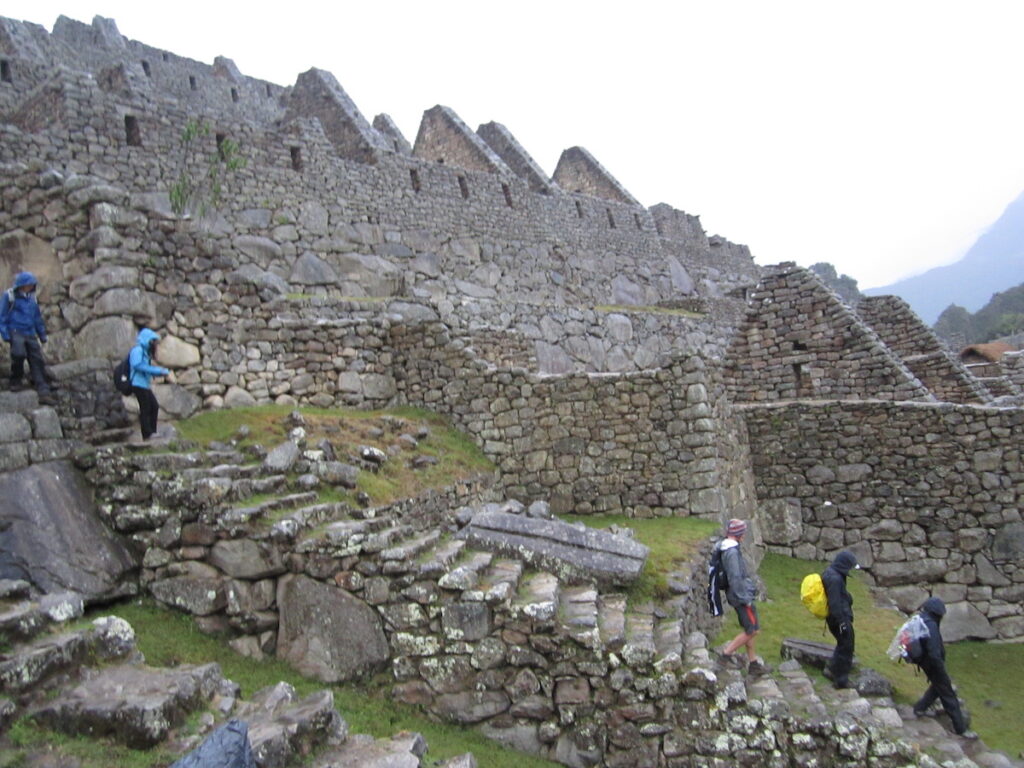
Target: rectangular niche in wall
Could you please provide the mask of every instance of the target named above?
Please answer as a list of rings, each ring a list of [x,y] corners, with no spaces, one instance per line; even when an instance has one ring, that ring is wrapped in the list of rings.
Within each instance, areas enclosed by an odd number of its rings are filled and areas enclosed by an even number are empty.
[[[189,83],[191,91],[197,91],[197,84],[196,77],[190,74],[189,78]]]
[[[577,200],[575,203],[576,210],[578,218],[582,219],[584,217],[584,213],[583,208],[581,202]]]
[[[230,93],[231,91],[231,97],[233,102],[237,103],[239,100],[239,94],[237,88],[231,88]]]
[[[13,82],[10,62],[3,58],[0,62],[0,81],[9,83]]]
[[[125,130],[126,142],[128,146],[142,146],[141,133],[138,121],[136,117],[131,115],[125,115],[124,121],[125,125]]]
[[[289,147],[291,166],[294,171],[302,171],[303,167],[303,163],[301,151],[301,147],[295,146]]]
[[[413,191],[417,193],[421,192],[421,184],[420,177],[416,169],[410,169],[410,178]]]
[[[141,63],[143,69],[146,76],[151,78],[152,76],[150,64],[146,61],[144,59]]]
[[[613,215],[610,209],[606,209],[607,216],[610,228],[615,230],[616,224]]]
[[[509,185],[504,183],[501,185],[504,197],[506,204],[509,208],[513,208],[513,202]]]
[[[464,199],[469,199],[469,191],[468,182],[465,176],[460,175],[458,178],[458,182],[461,194]]]

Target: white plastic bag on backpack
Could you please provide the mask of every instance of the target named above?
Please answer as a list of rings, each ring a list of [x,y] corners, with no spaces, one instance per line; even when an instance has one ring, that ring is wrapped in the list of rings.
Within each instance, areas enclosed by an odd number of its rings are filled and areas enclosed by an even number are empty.
[[[921,639],[931,636],[929,630],[920,614],[914,614],[898,629],[889,646],[887,654],[891,660],[896,661],[902,660],[913,663],[917,662],[912,658],[911,649],[916,642],[919,649]]]

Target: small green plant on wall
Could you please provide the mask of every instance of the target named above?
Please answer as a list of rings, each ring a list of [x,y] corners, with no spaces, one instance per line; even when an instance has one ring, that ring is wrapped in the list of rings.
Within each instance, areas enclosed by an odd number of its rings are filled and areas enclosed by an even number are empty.
[[[191,120],[186,123],[180,138],[182,147],[181,164],[176,180],[170,185],[169,196],[172,211],[179,216],[191,211],[203,217],[208,210],[217,208],[221,202],[224,183],[229,175],[246,166],[247,162],[237,142],[226,136],[218,134],[216,138],[216,149],[208,154],[203,154],[199,141],[212,133],[209,124],[203,121]],[[200,167],[199,171],[194,170],[196,165]],[[196,161],[197,153],[201,158]]]

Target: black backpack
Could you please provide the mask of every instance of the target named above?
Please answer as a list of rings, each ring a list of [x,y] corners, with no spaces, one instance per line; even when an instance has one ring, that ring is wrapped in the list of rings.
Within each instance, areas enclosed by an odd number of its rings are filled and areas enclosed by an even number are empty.
[[[708,572],[708,585],[706,593],[708,608],[712,616],[721,616],[723,611],[721,592],[728,589],[728,580],[722,560],[722,549],[716,545],[709,563]]]
[[[132,395],[132,385],[131,380],[132,370],[129,355],[116,365],[113,371],[114,388],[123,395]]]

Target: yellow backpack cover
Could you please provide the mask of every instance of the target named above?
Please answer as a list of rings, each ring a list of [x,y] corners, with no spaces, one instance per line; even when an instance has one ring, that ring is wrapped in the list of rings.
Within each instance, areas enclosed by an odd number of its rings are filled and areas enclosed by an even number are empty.
[[[828,604],[821,576],[817,573],[813,573],[806,576],[801,582],[801,600],[805,607],[816,617],[822,619],[826,618],[828,614]]]

